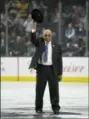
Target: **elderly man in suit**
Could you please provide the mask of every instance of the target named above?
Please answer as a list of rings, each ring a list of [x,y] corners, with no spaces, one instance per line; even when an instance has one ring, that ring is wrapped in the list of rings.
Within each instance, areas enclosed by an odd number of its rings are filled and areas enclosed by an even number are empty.
[[[36,36],[36,30],[37,24],[34,22],[33,21],[31,37],[31,42],[35,45],[36,49],[36,51],[33,57],[30,65],[29,68],[33,68],[36,69],[36,96],[35,105],[35,109],[37,113],[43,113],[43,100],[44,92],[47,82],[48,81],[50,96],[50,100],[52,109],[54,113],[55,114],[59,114],[60,107],[59,102],[59,88],[58,81],[60,81],[62,77],[62,50],[60,45],[55,42],[52,38],[52,31],[49,29],[45,29],[43,32],[43,33],[42,37],[37,39]]]

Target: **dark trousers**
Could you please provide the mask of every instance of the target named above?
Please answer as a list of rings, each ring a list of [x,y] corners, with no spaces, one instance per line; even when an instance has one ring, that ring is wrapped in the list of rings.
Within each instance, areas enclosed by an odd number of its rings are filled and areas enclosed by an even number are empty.
[[[59,108],[59,93],[58,80],[56,76],[53,71],[53,67],[51,66],[44,66],[39,64],[37,68],[36,84],[36,95],[35,106],[35,110],[42,109],[43,107],[43,98],[45,89],[47,82],[48,81],[50,96],[50,100],[52,108],[52,110],[57,110],[55,109],[59,110],[60,106]]]

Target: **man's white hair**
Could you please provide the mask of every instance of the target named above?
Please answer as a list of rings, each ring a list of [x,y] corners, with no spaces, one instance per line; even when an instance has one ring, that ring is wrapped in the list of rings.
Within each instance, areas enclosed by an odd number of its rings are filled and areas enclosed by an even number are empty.
[[[50,34],[52,37],[52,31],[50,29],[47,29],[43,30],[43,36],[46,34]]]

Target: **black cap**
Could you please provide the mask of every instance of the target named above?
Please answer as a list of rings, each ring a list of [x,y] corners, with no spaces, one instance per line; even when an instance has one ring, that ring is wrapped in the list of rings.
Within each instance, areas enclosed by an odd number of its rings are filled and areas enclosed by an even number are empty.
[[[32,13],[32,18],[35,22],[39,23],[43,22],[43,16],[41,12],[37,9],[33,9],[35,10],[32,10],[31,15]]]

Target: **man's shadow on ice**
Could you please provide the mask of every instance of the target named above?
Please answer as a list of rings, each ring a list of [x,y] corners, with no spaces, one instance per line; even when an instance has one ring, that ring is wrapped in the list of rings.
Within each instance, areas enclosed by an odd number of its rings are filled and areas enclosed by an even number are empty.
[[[63,111],[60,111],[59,115],[56,115],[52,113],[54,112],[45,110],[45,114],[36,114],[33,107],[32,108],[26,107],[21,108],[23,107],[19,108],[9,108],[2,111],[1,110],[1,115],[2,119],[7,118],[7,119],[11,118],[11,117],[16,119],[16,118],[20,117],[18,118],[23,117],[23,119],[26,119],[26,117],[29,118],[27,117],[32,117],[32,119],[55,119],[53,118],[58,119],[65,119],[62,117],[59,116],[68,115],[66,116],[71,115],[83,115],[80,113],[71,112],[67,111],[69,112],[65,111],[67,112]]]

